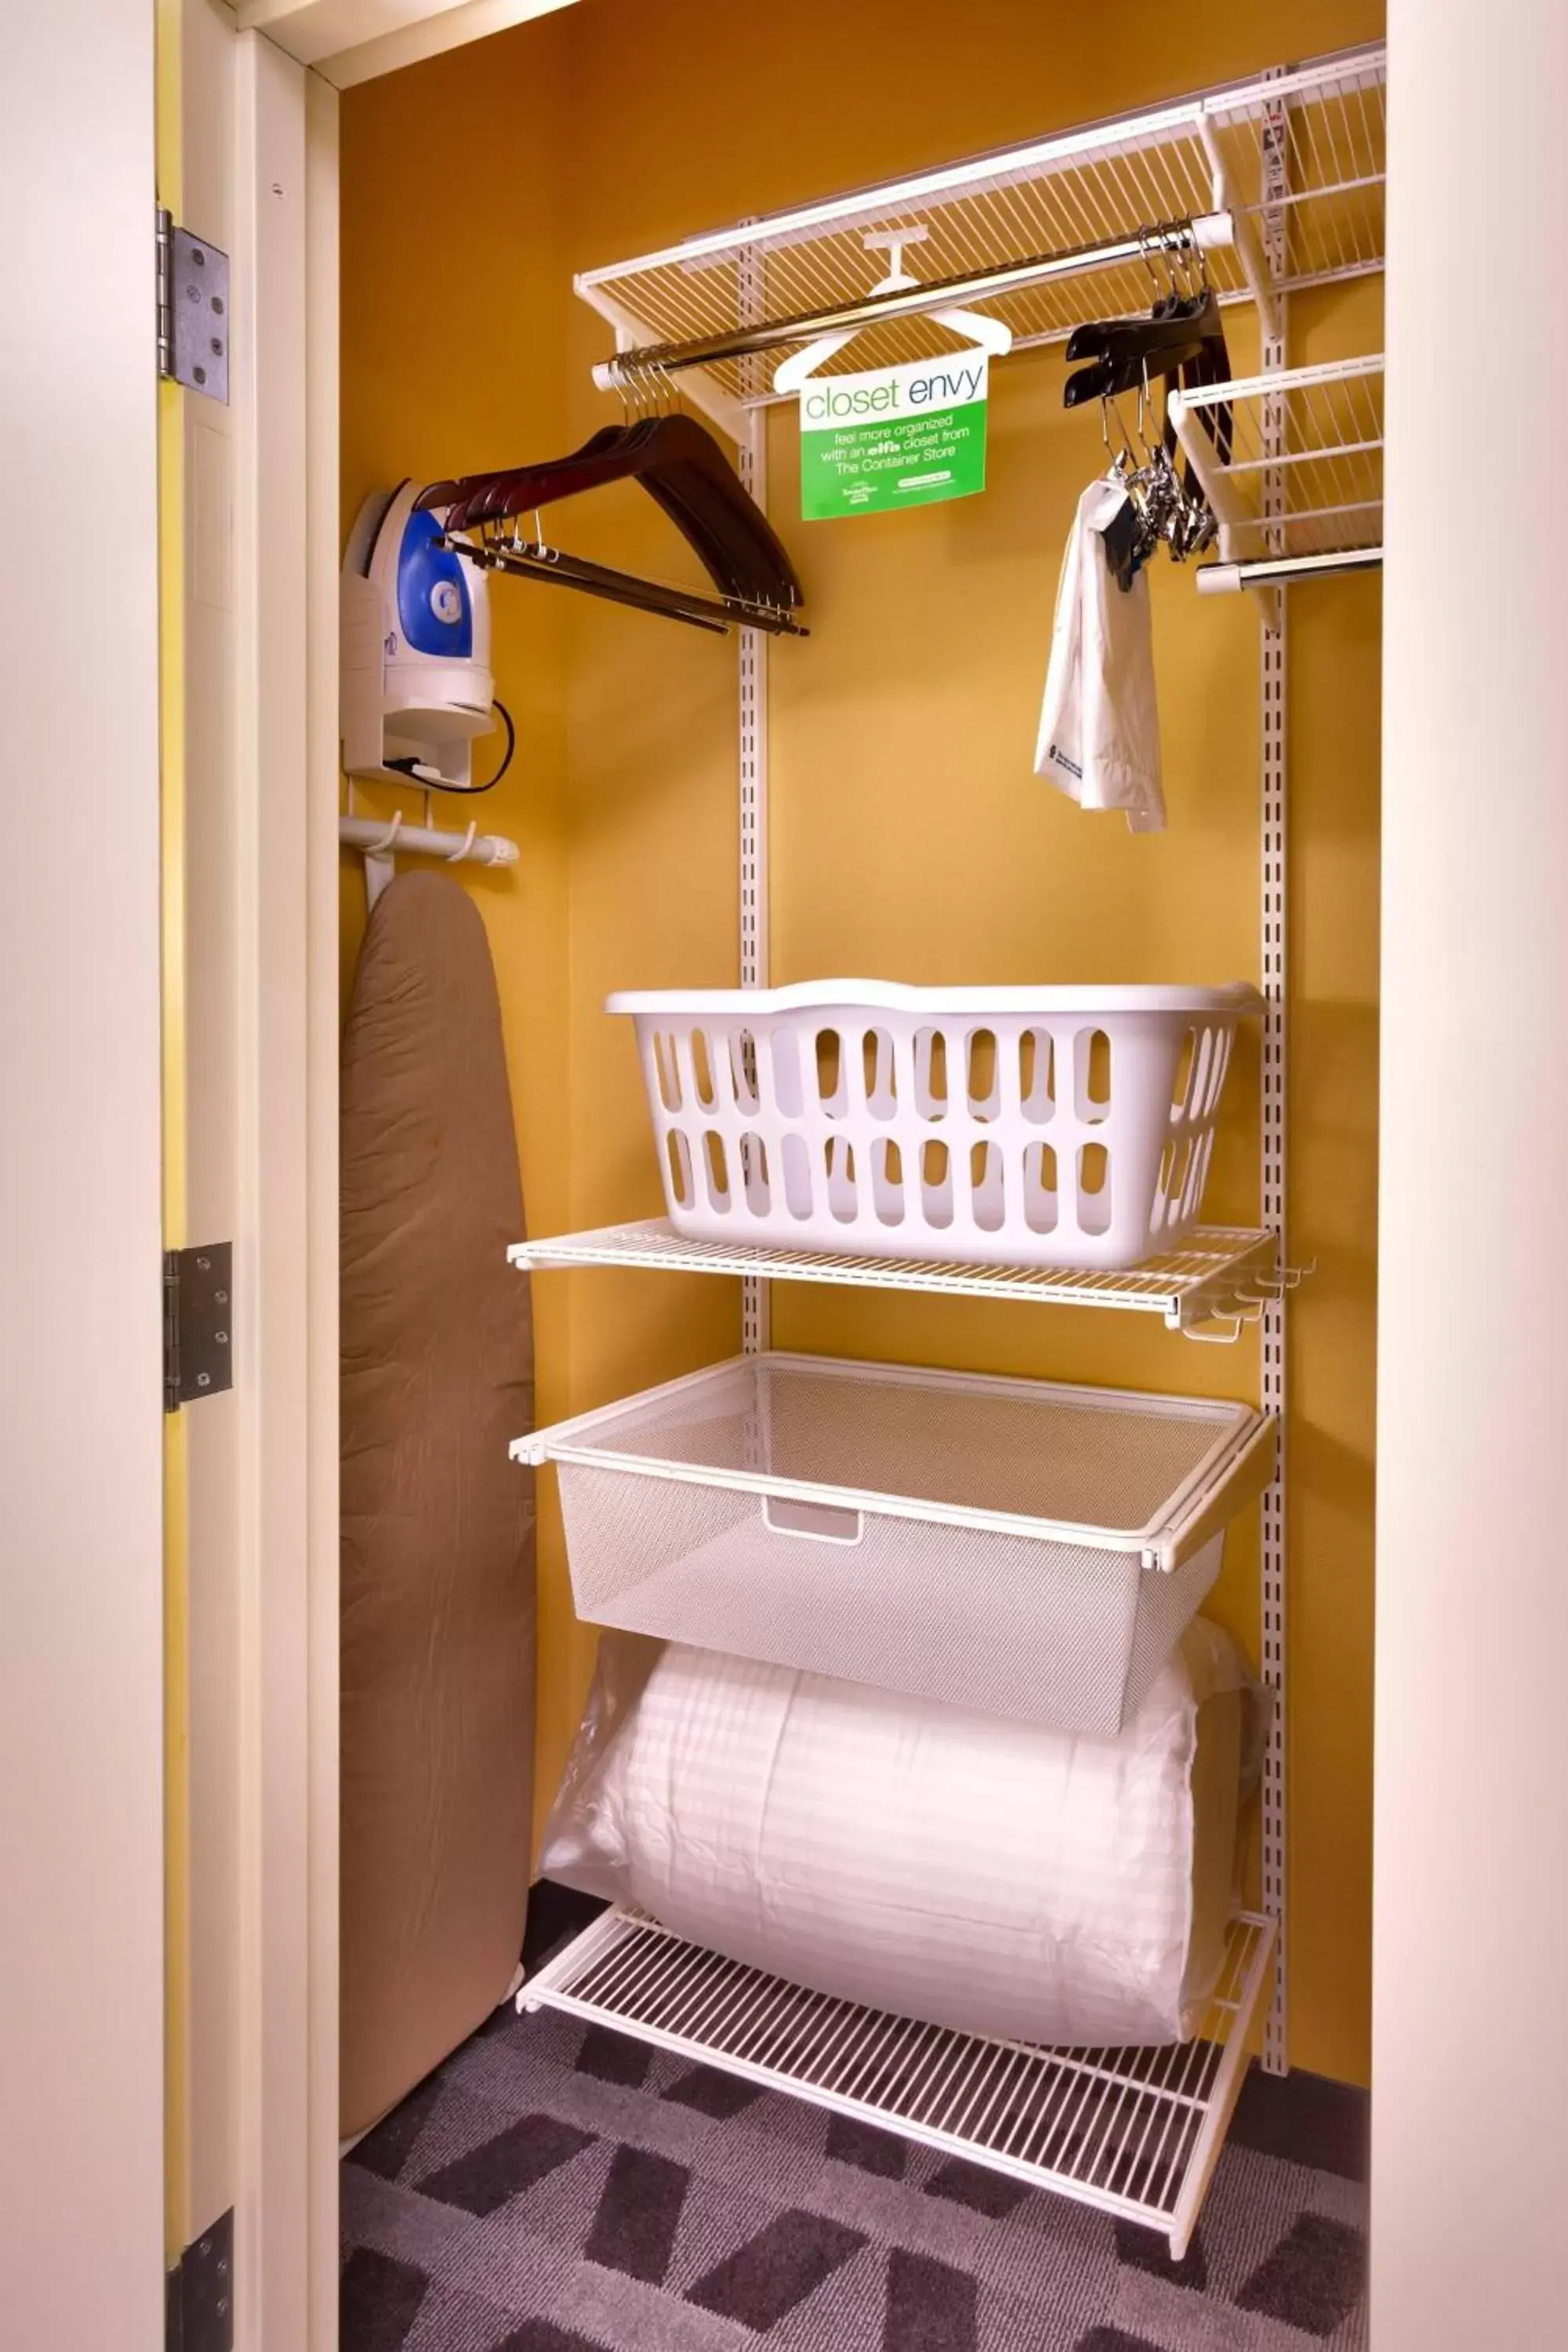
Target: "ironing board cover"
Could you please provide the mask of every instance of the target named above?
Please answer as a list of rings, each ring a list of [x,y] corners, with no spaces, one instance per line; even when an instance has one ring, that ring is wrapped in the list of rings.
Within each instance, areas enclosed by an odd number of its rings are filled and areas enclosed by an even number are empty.
[[[342,2132],[368,2126],[453,2050],[505,1995],[521,1948],[529,1878],[534,1709],[534,1509],[531,1477],[508,1460],[509,1441],[533,1424],[531,1302],[505,1250],[523,1231],[520,1177],[496,984],[481,919],[463,889],[448,877],[413,871],[395,879],[377,901],[359,958],[343,1044],[342,1112]]]

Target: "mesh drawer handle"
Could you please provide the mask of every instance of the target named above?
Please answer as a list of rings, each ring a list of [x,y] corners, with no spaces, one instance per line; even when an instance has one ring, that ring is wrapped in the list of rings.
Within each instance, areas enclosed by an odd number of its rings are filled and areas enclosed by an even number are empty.
[[[773,1534],[849,1546],[860,1544],[865,1535],[864,1515],[857,1509],[782,1497],[763,1496],[761,1510],[765,1526]]]

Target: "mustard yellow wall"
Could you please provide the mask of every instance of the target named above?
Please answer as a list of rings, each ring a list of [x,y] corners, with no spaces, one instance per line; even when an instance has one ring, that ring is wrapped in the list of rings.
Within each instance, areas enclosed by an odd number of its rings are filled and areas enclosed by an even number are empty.
[[[1375,37],[1383,22],[1374,0],[1292,0],[1285,7],[1044,6],[1022,0],[907,0],[892,19],[865,0],[803,0],[774,13],[689,0],[584,0],[579,7],[345,100],[345,475],[352,493],[391,471],[440,472],[550,453],[614,414],[588,383],[607,331],[566,294],[571,274],[712,225]],[[994,371],[987,495],[899,517],[801,526],[789,418],[771,426],[772,506],[805,577],[815,635],[772,656],[773,979],[862,971],[916,981],[1222,980],[1258,972],[1258,620],[1248,600],[1197,600],[1190,575],[1163,565],[1153,585],[1170,833],[1149,840],[1079,813],[1029,773],[1059,552],[1075,497],[1101,460],[1095,423],[1062,413],[1059,354],[1036,353]],[[1293,1253],[1320,1262],[1292,1324],[1290,1690],[1292,2056],[1298,2065],[1365,2081],[1368,2004],[1379,587],[1364,578],[1298,591],[1291,608]],[[538,711],[534,762],[496,814],[525,845],[521,877],[481,885],[510,1029],[530,1213],[540,1230],[655,1213],[658,1186],[629,1034],[601,1010],[613,986],[732,984],[737,963],[734,650],[640,614],[500,583],[501,691]],[[841,1353],[1256,1397],[1257,1345],[1205,1349],[1124,1317],[799,1287],[774,1289],[775,1343]],[[727,1282],[610,1275],[537,1277],[544,1407],[586,1405],[734,1350],[739,1294]],[[554,1785],[592,1658],[592,1636],[572,1622],[554,1525],[545,1543],[539,1756],[542,1801]],[[626,490],[571,514],[572,545],[667,574],[681,557],[651,502]],[[402,222],[409,136],[426,108],[468,158],[461,224]],[[1299,361],[1379,346],[1376,289],[1299,298],[1290,328]],[[1256,1216],[1257,1051],[1239,1071],[1208,1207],[1217,1216]],[[1256,1644],[1256,1525],[1234,1531],[1215,1610]],[[437,250],[454,299],[448,362],[427,366],[410,322]],[[1256,329],[1238,312],[1230,346],[1238,370],[1255,363]]]
[[[452,54],[353,92],[342,106],[342,522],[345,534],[365,494],[413,475],[424,481],[569,444],[563,346],[571,289],[565,261],[569,153],[561,16],[539,21],[525,54],[510,56],[504,107],[494,110],[495,43]],[[525,589],[491,598],[498,690],[517,723],[517,751],[506,778],[470,808],[437,794],[435,822],[458,826],[469,817],[519,843],[521,861],[513,869],[453,868],[483,914],[500,988],[528,1223],[542,1234],[569,1227],[566,647],[563,599]],[[541,1480],[542,1808],[570,1736],[565,1714],[579,1676],[553,1481]],[[549,1421],[570,1410],[567,1287],[560,1282],[535,1286],[538,1418]],[[345,855],[341,866],[344,997],[367,917],[363,860]],[[370,814],[420,813],[417,796],[373,786],[358,801]],[[476,772],[490,773],[500,744],[478,746]]]

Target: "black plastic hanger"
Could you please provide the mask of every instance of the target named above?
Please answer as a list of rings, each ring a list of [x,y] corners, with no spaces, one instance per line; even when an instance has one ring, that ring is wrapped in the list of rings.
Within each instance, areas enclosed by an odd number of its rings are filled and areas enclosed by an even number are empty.
[[[1136,353],[1121,357],[1104,356],[1078,370],[1067,379],[1064,388],[1064,406],[1070,409],[1084,406],[1096,400],[1120,396],[1166,381],[1197,361],[1206,349],[1202,341],[1173,345],[1161,355],[1158,364]]]
[[[1068,339],[1065,355],[1069,362],[1091,359],[1146,362],[1151,375],[1168,373],[1165,355],[1182,344],[1224,341],[1219,309],[1211,289],[1188,296],[1173,294],[1161,299],[1147,316],[1117,318],[1080,323]]]

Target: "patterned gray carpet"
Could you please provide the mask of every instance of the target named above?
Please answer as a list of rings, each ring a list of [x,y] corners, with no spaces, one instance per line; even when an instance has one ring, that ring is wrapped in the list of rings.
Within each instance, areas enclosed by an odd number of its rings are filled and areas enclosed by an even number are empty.
[[[894,2137],[549,2011],[521,2019],[505,2010],[356,2148],[342,2165],[342,2352],[1362,2352],[1364,2190],[1340,2114],[1309,2134],[1318,2164],[1282,2152],[1311,2100],[1291,2118],[1267,2095],[1246,2098],[1187,2259],[1173,2267],[1164,2240]]]

